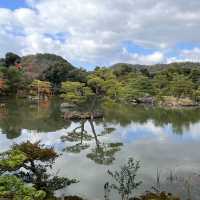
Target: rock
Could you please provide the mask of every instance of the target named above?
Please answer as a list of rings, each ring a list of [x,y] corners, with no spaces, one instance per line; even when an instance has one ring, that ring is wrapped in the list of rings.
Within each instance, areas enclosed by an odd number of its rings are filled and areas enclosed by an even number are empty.
[[[32,101],[38,101],[39,99],[39,97],[37,96],[28,96],[28,99]]]
[[[179,99],[178,104],[179,102],[179,105],[184,107],[188,107],[193,106],[191,107],[196,106],[198,105],[192,100],[188,98],[182,98],[184,99]]]
[[[99,118],[103,118],[103,113],[97,112],[92,113],[88,112],[80,112],[75,111],[71,112],[65,112],[64,117],[65,120],[76,120],[85,119],[89,119],[93,118],[94,119]]]
[[[66,108],[74,108],[76,106],[73,104],[67,103],[63,103],[60,105],[61,109]]]
[[[138,102],[142,104],[152,104],[152,106],[155,102],[155,101],[154,97],[148,97],[150,96],[146,97],[143,97],[138,99]]]
[[[164,96],[161,102],[158,103],[162,106],[171,107],[191,107],[198,106],[198,104],[194,102],[194,101],[189,98],[178,98],[170,96]]]
[[[135,99],[132,99],[129,103],[132,105],[137,105],[138,103],[139,102]]]

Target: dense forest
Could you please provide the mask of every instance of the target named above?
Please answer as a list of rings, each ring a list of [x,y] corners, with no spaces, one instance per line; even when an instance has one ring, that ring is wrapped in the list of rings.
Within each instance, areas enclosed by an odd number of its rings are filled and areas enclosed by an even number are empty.
[[[1,96],[7,96],[30,97],[39,96],[43,98],[58,95],[66,101],[75,104],[79,104],[96,99],[103,99],[126,103],[137,104],[141,103],[156,104],[174,106],[180,105],[183,106],[190,106],[197,105],[200,100],[200,63],[182,63],[160,64],[150,66],[140,65],[134,65],[122,63],[117,64],[110,67],[97,67],[92,71],[87,71],[83,68],[77,68],[61,57],[53,54],[38,54],[21,57],[13,53],[7,53],[4,58],[0,59],[0,90]]]

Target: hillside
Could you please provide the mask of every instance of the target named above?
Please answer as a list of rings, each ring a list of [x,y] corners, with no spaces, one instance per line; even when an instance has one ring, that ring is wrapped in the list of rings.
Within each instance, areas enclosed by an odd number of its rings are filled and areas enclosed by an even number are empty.
[[[49,54],[45,53],[47,54],[44,54],[28,55],[21,58],[21,63],[23,67],[26,71],[29,76],[33,78],[37,78],[42,75],[42,74],[46,69],[47,71],[49,67],[57,63],[61,63],[64,64],[69,71],[75,69],[75,67],[70,63],[66,60],[60,56],[58,56],[53,54]]]
[[[116,70],[120,70],[120,69],[125,67],[126,68],[131,68],[129,69],[140,71],[138,70],[149,69],[147,70],[151,73],[155,73],[169,68],[174,67],[184,69],[196,69],[196,68],[200,69],[200,63],[186,62],[180,62],[178,63],[163,64],[149,65],[132,64],[124,63],[118,63],[111,66],[112,69]]]

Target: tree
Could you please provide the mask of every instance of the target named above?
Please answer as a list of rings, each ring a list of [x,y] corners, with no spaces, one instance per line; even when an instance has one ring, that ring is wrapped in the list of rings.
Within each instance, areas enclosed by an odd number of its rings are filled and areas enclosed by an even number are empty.
[[[200,100],[200,85],[194,92],[193,96],[194,96],[195,101],[199,102]]]
[[[33,80],[33,81],[30,86],[30,90],[31,88],[30,93],[31,95],[35,96],[39,95],[39,97],[42,96],[43,98],[47,97],[51,97],[53,92],[53,90],[50,82],[37,80]]]
[[[5,58],[5,63],[6,67],[14,66],[19,63],[20,63],[21,59],[19,55],[18,57],[18,55],[11,52],[7,52],[9,53],[6,53]]]
[[[4,79],[4,75],[3,70],[0,70],[0,94],[4,94],[6,87],[6,83]]]
[[[70,71],[67,79],[70,81],[85,83],[87,82],[87,77],[88,73],[85,69],[81,68],[78,68]]]
[[[3,173],[8,172],[12,172],[18,177],[22,179],[26,183],[31,183],[36,190],[41,190],[45,191],[49,196],[53,195],[54,191],[65,187],[66,186],[78,182],[74,179],[70,179],[62,177],[54,176],[48,173],[48,169],[52,167],[58,155],[53,148],[49,148],[45,147],[38,142],[36,143],[32,143],[28,141],[28,142],[13,145],[12,149],[0,155],[0,171]]]
[[[191,75],[190,73],[189,77],[197,87],[200,85],[200,70],[198,69],[194,69],[191,71]]]
[[[5,60],[4,58],[0,58],[0,68],[5,67],[6,67]]]
[[[121,93],[121,97],[120,97],[122,100],[131,101],[135,99],[138,99],[147,96],[151,95],[152,97],[155,93],[154,88],[151,80],[147,77],[137,73],[135,74],[130,74],[130,76],[124,81],[124,85],[123,89]]]
[[[170,82],[168,88],[169,86],[169,94],[176,97],[180,98],[181,97],[191,97],[193,94],[194,85],[192,81],[187,77],[183,75],[178,75],[174,76],[172,81]]]
[[[26,185],[21,179],[13,175],[3,175],[5,176],[0,176],[0,198],[7,198],[15,200],[42,200],[46,197],[46,193],[44,191],[35,189],[34,187]]]
[[[114,69],[114,74],[118,77],[126,75],[133,71],[133,67],[132,69],[128,64],[120,64],[117,66],[118,67]]]
[[[118,98],[119,92],[122,86],[120,82],[118,81],[116,76],[111,69],[105,68],[97,68],[93,73],[89,75],[87,79],[88,79],[87,83],[89,87],[91,87],[94,92],[97,96],[104,97],[108,97],[112,99],[117,100]]]
[[[22,70],[19,70],[14,67],[11,67],[7,69],[3,69],[4,77],[6,88],[6,92],[9,94],[16,95],[18,91],[22,90],[23,91],[27,90],[27,89],[29,85],[29,81]]]
[[[69,77],[72,70],[73,72],[74,68],[72,65],[71,65],[67,63],[63,62],[57,62],[49,67],[43,72],[42,77],[43,80],[46,80],[52,83],[55,92],[59,92],[58,91],[61,85],[61,82],[67,81]]]
[[[140,70],[141,74],[147,77],[150,77],[151,76],[150,73],[147,68],[144,68]]]
[[[155,87],[156,93],[157,94],[162,94],[166,93],[166,90],[168,90],[168,86],[170,81],[168,75],[165,73],[157,73],[154,77],[153,81],[152,81],[154,89]]]
[[[83,83],[77,82],[73,82],[67,81],[62,83],[62,87],[61,89],[62,93],[61,97],[64,98],[65,101],[75,104],[82,104],[90,101],[90,99],[94,97],[94,94],[90,88],[88,87]]]

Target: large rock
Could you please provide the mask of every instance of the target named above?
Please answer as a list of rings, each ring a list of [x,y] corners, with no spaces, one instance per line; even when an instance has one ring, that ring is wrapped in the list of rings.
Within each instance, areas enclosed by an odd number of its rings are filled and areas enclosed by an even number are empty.
[[[155,102],[155,101],[154,97],[148,97],[150,96],[146,97],[143,97],[138,99],[138,103],[145,104],[152,104],[152,106]]]
[[[76,107],[76,105],[68,103],[63,103],[60,105],[61,109],[66,108],[72,108]]]
[[[162,106],[171,107],[191,107],[198,106],[198,104],[189,98],[178,98],[171,96],[164,96],[163,98],[162,96],[162,101],[161,101],[158,103]]]

